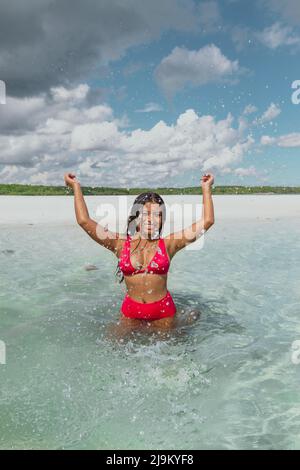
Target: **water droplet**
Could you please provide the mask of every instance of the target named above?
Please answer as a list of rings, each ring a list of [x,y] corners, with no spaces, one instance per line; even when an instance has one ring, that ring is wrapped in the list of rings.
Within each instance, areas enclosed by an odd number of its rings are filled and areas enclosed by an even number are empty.
[[[152,261],[150,265],[152,267],[158,268],[158,264],[156,262]]]

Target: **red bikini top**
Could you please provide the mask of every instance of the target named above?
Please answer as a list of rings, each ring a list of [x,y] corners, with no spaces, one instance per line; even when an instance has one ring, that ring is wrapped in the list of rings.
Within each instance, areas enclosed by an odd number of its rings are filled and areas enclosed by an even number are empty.
[[[159,238],[158,247],[153,258],[145,269],[135,269],[132,264],[130,258],[130,243],[131,239],[130,235],[127,235],[127,239],[124,243],[120,256],[119,263],[119,269],[123,272],[124,276],[138,274],[146,271],[152,274],[165,274],[168,272],[170,264],[169,258],[166,250],[165,243],[163,238]]]

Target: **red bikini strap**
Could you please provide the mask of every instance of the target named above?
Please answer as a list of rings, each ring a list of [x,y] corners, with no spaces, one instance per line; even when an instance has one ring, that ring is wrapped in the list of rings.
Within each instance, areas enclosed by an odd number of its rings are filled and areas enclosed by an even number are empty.
[[[164,239],[161,237],[160,236],[159,242],[161,245],[161,247],[162,245],[164,250],[166,253],[166,249]]]
[[[125,254],[126,255],[128,254],[128,250],[130,245],[128,244],[130,244],[129,235],[127,234],[126,240],[125,240],[121,251],[120,258]]]
[[[127,254],[128,252],[130,257],[130,249],[131,237],[128,233],[127,236],[126,242]]]

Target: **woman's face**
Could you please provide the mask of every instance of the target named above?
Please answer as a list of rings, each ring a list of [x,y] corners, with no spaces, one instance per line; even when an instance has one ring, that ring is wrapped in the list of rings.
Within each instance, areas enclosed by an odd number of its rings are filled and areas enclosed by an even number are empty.
[[[147,202],[143,205],[139,219],[139,224],[141,233],[143,237],[148,238],[157,238],[159,235],[159,230],[161,226],[162,222],[162,209],[160,205],[156,203]]]

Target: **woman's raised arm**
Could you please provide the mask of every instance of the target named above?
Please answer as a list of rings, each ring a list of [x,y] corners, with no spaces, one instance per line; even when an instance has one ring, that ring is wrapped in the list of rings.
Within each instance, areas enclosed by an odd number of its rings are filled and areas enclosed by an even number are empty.
[[[211,227],[214,223],[214,210],[211,192],[211,187],[214,181],[214,178],[212,174],[208,173],[203,176],[201,182],[203,198],[203,205],[202,218],[192,224],[192,225],[174,233],[168,235],[165,240],[169,255],[172,257],[182,248],[195,241]]]
[[[64,177],[66,185],[72,188],[74,193],[74,204],[77,223],[81,226],[92,239],[106,248],[112,251],[117,255],[117,251],[119,242],[119,234],[109,230],[90,218],[88,210],[81,189],[79,181],[76,178],[75,174],[71,173],[66,173]]]

